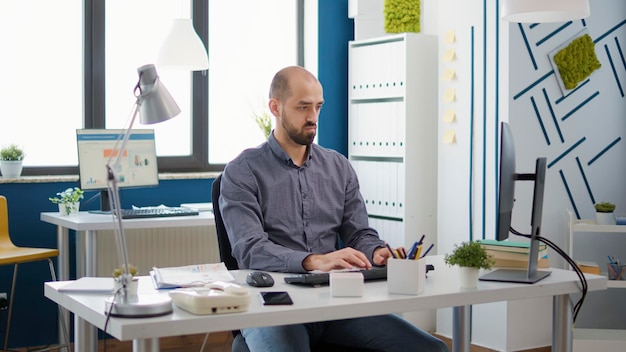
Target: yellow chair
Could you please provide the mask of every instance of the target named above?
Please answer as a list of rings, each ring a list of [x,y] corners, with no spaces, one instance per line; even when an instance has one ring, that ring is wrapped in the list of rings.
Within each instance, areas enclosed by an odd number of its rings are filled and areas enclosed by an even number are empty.
[[[9,333],[17,274],[18,264],[35,261],[48,260],[52,281],[56,281],[56,276],[54,267],[51,258],[59,256],[59,251],[56,249],[43,248],[23,247],[15,246],[11,240],[9,233],[8,220],[8,210],[6,196],[0,196],[0,265],[14,265],[14,269],[10,294],[9,301],[8,315],[5,334],[4,347],[3,351],[7,351]],[[65,341],[62,345],[49,347],[39,351],[55,349],[66,347],[69,351],[69,338],[63,321],[62,320],[61,324]],[[63,320],[63,315],[59,306],[59,318]]]

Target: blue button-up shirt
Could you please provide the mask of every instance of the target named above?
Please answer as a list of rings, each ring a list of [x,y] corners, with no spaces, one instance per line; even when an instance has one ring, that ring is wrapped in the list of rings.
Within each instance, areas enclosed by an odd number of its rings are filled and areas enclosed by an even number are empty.
[[[297,166],[275,140],[272,134],[267,142],[256,148],[246,150],[226,166],[222,178],[219,205],[225,225],[233,250],[233,254],[241,268],[282,272],[304,272],[302,262],[309,254],[325,254],[337,249],[339,237],[343,245],[362,251],[372,261],[374,249],[385,246],[377,232],[368,226],[368,217],[355,172],[346,158],[335,151],[313,144],[309,147],[307,161],[301,166]]]

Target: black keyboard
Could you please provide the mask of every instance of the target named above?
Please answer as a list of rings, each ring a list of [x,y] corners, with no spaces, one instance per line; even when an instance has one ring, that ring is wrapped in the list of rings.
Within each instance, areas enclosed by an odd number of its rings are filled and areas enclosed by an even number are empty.
[[[166,217],[177,216],[191,216],[200,214],[198,211],[190,208],[182,207],[156,207],[154,208],[147,208],[125,209],[121,209],[121,214],[123,219],[144,218]]]
[[[291,284],[310,285],[329,285],[329,273],[325,272],[316,273],[295,274],[291,274],[285,277],[284,281]],[[351,272],[359,272],[363,274],[365,281],[378,280],[387,280],[387,266],[383,267],[373,267],[370,269],[359,269],[349,271]]]

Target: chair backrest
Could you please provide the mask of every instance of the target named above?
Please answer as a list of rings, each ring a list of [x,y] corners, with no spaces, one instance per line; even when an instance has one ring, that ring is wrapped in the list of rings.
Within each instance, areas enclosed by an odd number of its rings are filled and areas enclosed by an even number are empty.
[[[236,260],[231,254],[232,250],[230,242],[224,224],[219,207],[220,186],[222,174],[221,174],[213,181],[212,188],[212,203],[217,235],[220,257],[221,260],[229,270],[234,270],[238,269],[238,264]]]
[[[15,247],[10,238],[8,223],[8,211],[7,200],[5,196],[0,196],[0,247],[4,248],[9,247]]]

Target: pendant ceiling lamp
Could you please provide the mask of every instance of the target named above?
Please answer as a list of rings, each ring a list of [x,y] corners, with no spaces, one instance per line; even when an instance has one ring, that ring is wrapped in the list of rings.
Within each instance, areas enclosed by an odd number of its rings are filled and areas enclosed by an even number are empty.
[[[563,22],[585,18],[590,15],[590,9],[588,0],[503,0],[501,10],[501,18],[507,21],[523,23],[538,23]]]
[[[195,30],[191,19],[183,18],[178,18],[173,21],[172,26],[169,33],[160,49],[157,60],[157,66],[162,67],[184,69],[195,71],[200,70],[207,70],[209,66],[207,52],[206,48]]]

